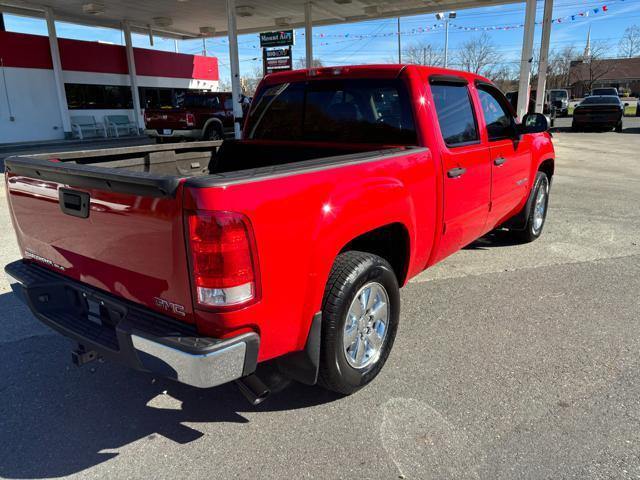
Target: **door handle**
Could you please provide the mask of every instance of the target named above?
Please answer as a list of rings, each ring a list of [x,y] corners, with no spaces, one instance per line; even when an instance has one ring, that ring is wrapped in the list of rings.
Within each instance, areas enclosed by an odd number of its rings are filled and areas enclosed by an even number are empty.
[[[503,157],[499,157],[494,160],[494,165],[499,166],[503,165],[507,160]]]
[[[447,176],[450,178],[457,178],[461,176],[466,172],[466,168],[453,168],[447,172]]]

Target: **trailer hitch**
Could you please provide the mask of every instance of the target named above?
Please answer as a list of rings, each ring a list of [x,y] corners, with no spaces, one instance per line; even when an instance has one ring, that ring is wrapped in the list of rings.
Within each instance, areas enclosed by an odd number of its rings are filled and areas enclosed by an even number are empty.
[[[71,352],[72,361],[76,366],[80,367],[86,364],[94,361],[98,359],[99,357],[98,353],[94,350],[86,350],[83,344],[78,344],[77,348]]]

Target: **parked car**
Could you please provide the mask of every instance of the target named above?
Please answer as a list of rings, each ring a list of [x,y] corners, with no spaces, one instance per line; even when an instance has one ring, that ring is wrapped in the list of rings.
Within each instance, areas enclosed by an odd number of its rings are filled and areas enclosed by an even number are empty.
[[[200,148],[174,150],[139,147],[132,153],[103,151],[80,159],[14,157],[6,160],[8,202],[23,258],[5,268],[37,318],[78,343],[74,358],[81,364],[101,356],[197,387],[210,387],[234,380],[254,404],[270,393],[256,368],[268,364],[290,378],[349,395],[376,378],[392,349],[400,317],[399,288],[419,273],[498,227],[519,242],[530,242],[540,237],[545,223],[555,155],[545,116],[532,114],[519,123],[505,96],[487,79],[470,73],[410,65],[377,65],[305,70],[270,74],[260,83],[245,124],[243,141],[226,140],[217,152]]]
[[[628,104],[623,104],[618,96],[607,95],[609,96],[591,96],[586,98],[574,109],[572,125],[572,130],[581,130],[587,128],[602,128],[615,129],[616,132],[623,132],[623,126],[624,109]]]
[[[188,92],[179,98],[176,107],[151,109],[145,110],[145,134],[157,139],[158,143],[187,139],[194,140],[222,140],[226,136],[233,134],[234,124],[233,104],[230,92]],[[248,102],[242,97],[243,108],[248,107]]]
[[[590,93],[589,96],[614,96],[619,97],[619,93],[616,87],[603,87],[601,88],[593,88]]]
[[[568,90],[562,89],[552,89],[547,92],[547,100],[549,105],[549,109],[554,108],[557,116],[568,116],[569,102],[570,96]]]
[[[506,92],[506,97],[514,110],[517,111],[518,105],[518,100],[519,92],[517,91]],[[535,112],[536,104],[536,100],[535,91],[531,91],[529,98],[529,103],[527,113],[532,114]]]
[[[543,107],[543,113],[552,116],[554,115],[559,116],[568,115],[568,92],[565,90],[552,90],[545,93],[545,101]],[[528,113],[534,113],[536,109],[537,90],[530,91]],[[518,96],[518,91],[507,92],[506,96],[513,108],[517,110]]]

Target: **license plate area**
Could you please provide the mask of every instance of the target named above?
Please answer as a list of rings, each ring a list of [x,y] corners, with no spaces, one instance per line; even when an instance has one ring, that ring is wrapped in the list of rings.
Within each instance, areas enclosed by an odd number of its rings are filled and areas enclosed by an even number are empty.
[[[35,313],[44,321],[54,327],[71,333],[81,343],[85,341],[93,342],[117,352],[119,348],[116,331],[116,327],[126,316],[126,308],[109,300],[91,291],[73,287],[63,284],[47,284],[40,286],[33,286],[28,289],[29,300]]]
[[[163,129],[162,132],[163,135],[170,135],[172,134],[172,130],[170,129]]]

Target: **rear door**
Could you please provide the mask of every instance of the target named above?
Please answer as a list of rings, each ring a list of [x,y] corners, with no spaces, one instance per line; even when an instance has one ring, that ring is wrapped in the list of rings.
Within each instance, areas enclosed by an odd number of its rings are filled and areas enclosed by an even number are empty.
[[[442,139],[441,158],[444,170],[444,231],[437,257],[441,259],[458,250],[481,236],[484,231],[489,209],[490,195],[491,171],[488,147],[481,143],[476,116],[468,83],[464,78],[434,76],[430,78],[431,89]]]
[[[498,89],[490,85],[482,83],[477,85],[479,108],[482,112],[484,129],[490,149],[491,181],[491,207],[488,220],[488,227],[491,228],[498,224],[520,207],[528,192],[531,161],[530,141],[528,137],[516,135],[516,120],[506,99]]]

